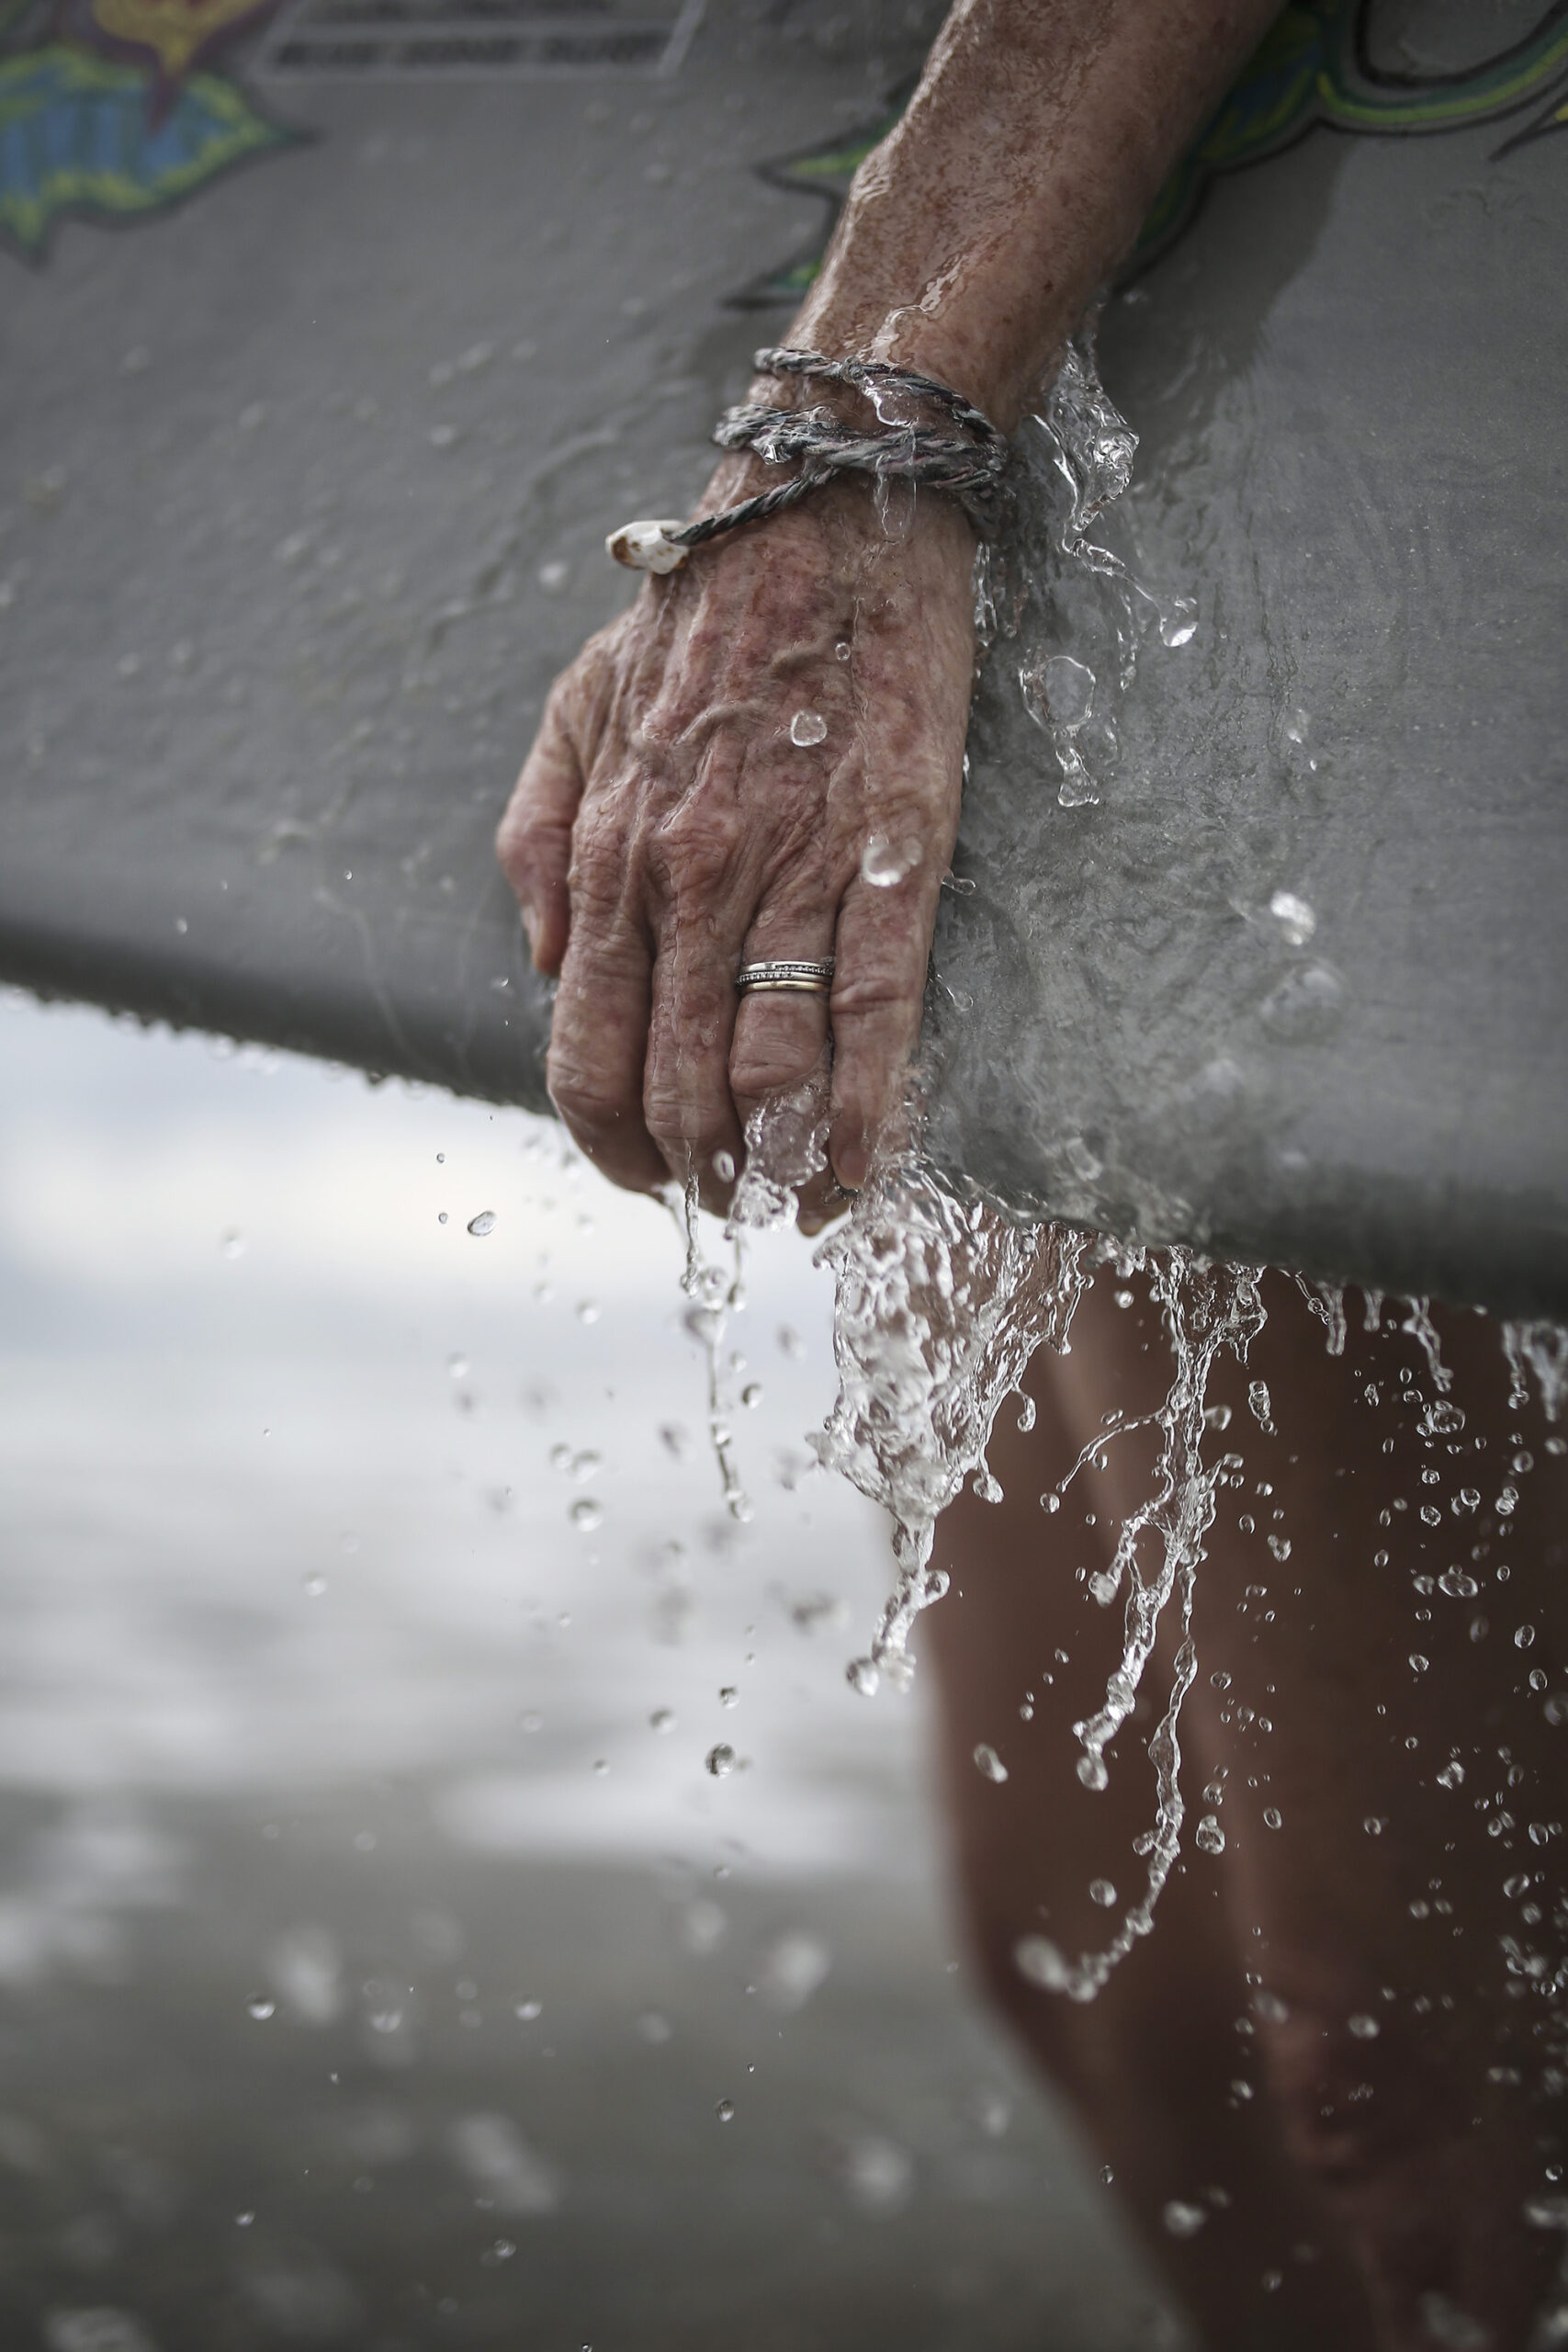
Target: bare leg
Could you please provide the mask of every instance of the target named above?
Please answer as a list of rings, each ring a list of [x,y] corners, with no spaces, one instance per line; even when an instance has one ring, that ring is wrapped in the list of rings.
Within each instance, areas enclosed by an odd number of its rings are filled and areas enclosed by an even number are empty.
[[[1143,1874],[1131,1840],[1154,1819],[1147,1701],[1111,1752],[1111,1790],[1093,1795],[1077,1781],[1072,1722],[1094,1711],[1121,1648],[1120,1608],[1101,1613],[1076,1572],[1100,1567],[1151,1464],[1135,1437],[1112,1447],[1104,1474],[1082,1473],[1053,1519],[1037,1503],[1113,1409],[1145,1411],[1164,1395],[1169,1353],[1145,1295],[1124,1311],[1103,1274],[1075,1321],[1071,1357],[1042,1353],[1030,1374],[1040,1421],[1028,1438],[1003,1420],[992,1458],[1008,1499],[993,1507],[965,1496],[942,1522],[938,1559],[953,1566],[955,1594],[928,1622],[943,1701],[959,1863],[977,1950],[997,1998],[1081,2113],[1143,2228],[1214,2346],[1410,2346],[1469,2341],[1521,2348],[1561,2245],[1523,2216],[1562,2151],[1548,1987],[1558,1964],[1562,1790],[1568,1731],[1550,1723],[1532,1669],[1566,1687],[1561,1537],[1567,1480],[1537,1404],[1514,1412],[1495,1326],[1472,1315],[1438,1317],[1463,1429],[1422,1431],[1425,1408],[1440,1397],[1415,1337],[1354,1330],[1337,1360],[1292,1285],[1269,1278],[1269,1319],[1247,1368],[1223,1365],[1210,1392],[1233,1416],[1213,1447],[1246,1456],[1208,1537],[1194,1615],[1201,1670],[1182,1719],[1187,1845],[1147,1939],[1087,2007],[1030,1986],[1012,1961],[1019,1938],[1043,1931],[1069,1953],[1102,1946]],[[1248,1384],[1267,1381],[1277,1435],[1266,1435],[1247,1408]],[[1224,1826],[1223,1854],[1195,1851],[1191,1827],[1201,1812]],[[1190,2237],[1172,2235],[1164,2211],[1172,2200],[1208,2214]],[[997,1749],[1010,1778],[995,1784],[972,1761],[978,1742]],[[1118,1887],[1115,1912],[1090,1898],[1095,1881]]]

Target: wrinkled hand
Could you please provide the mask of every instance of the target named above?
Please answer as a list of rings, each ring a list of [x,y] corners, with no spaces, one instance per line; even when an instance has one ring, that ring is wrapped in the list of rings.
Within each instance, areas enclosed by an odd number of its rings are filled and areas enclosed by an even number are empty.
[[[932,494],[884,524],[862,485],[821,492],[771,522],[699,548],[675,575],[646,582],[634,606],[593,639],[557,683],[497,839],[501,861],[521,903],[536,967],[560,976],[547,1068],[550,1092],[575,1139],[614,1182],[649,1191],[694,1176],[710,1208],[726,1205],[751,1112],[815,1079],[828,1107],[829,1167],[840,1186],[854,1191],[902,1109],[904,1070],[917,1036],[939,890],[955,840],[974,656],[971,528],[953,503]],[[736,993],[735,972],[745,960],[836,957],[831,996]],[[755,484],[728,466],[715,480],[718,498]],[[801,1203],[818,1220],[832,1188],[824,1175]]]

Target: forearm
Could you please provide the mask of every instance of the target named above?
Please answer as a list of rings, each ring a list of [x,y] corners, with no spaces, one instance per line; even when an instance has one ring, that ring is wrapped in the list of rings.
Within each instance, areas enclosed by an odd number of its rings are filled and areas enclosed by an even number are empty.
[[[793,329],[792,341],[836,354],[852,352],[896,360],[954,384],[1010,431],[1017,424],[1055,351],[1132,242],[1159,185],[1279,13],[1280,0],[957,0],[906,115],[859,172],[820,276]]]

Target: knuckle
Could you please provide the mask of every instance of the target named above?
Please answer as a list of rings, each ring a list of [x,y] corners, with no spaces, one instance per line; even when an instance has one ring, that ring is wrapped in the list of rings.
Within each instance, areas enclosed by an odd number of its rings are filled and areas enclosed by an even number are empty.
[[[734,875],[742,854],[745,834],[739,814],[731,806],[718,807],[705,797],[693,796],[669,815],[657,829],[649,842],[650,864],[656,880],[668,896],[678,900],[705,899],[717,895]]]
[[[729,1074],[732,1093],[745,1102],[759,1102],[799,1087],[815,1068],[820,1050],[818,1043],[775,1035],[765,1035],[739,1042],[730,1057]]]
[[[673,1164],[705,1161],[723,1138],[724,1127],[713,1106],[695,1098],[677,1083],[653,1080],[645,1087],[641,1110],[648,1130]]]
[[[919,1006],[920,990],[908,975],[888,966],[873,966],[836,980],[830,1003],[834,1020],[868,1018],[886,1014],[908,1015]]]
[[[552,1101],[574,1130],[606,1138],[625,1130],[637,1114],[637,1098],[615,1074],[594,1069],[591,1064],[552,1045],[547,1062],[547,1082]]]
[[[499,862],[514,887],[547,876],[564,865],[563,854],[570,829],[559,823],[544,820],[515,805],[505,813],[497,830],[495,845]]]

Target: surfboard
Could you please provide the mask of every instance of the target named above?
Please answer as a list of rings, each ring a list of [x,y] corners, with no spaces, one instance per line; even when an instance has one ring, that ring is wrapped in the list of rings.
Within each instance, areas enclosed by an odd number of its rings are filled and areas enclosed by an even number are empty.
[[[296,0],[284,10],[94,0],[68,18],[9,18],[0,56],[0,324],[7,395],[0,420],[0,976],[17,985],[537,1108],[548,1018],[490,840],[550,677],[628,593],[602,540],[628,514],[682,511],[708,469],[707,429],[808,277],[850,173],[901,101],[935,16],[888,40],[884,13],[663,4],[463,11],[399,0]],[[950,1170],[1007,1202],[1124,1233],[1527,1313],[1568,1315],[1568,1048],[1561,941],[1568,880],[1561,402],[1568,335],[1558,283],[1568,191],[1568,15],[1536,5],[1331,0],[1293,9],[1165,192],[1100,330],[1100,375],[1141,447],[1103,537],[1149,592],[1138,613],[1193,608],[1191,631],[1144,627],[1126,685],[1101,667],[1081,743],[1094,797],[1062,796],[1062,728],[1040,723],[1042,663],[1096,628],[1035,550],[1032,618],[989,648],[976,704],[958,889],[945,899],[933,974],[931,1142]]]

